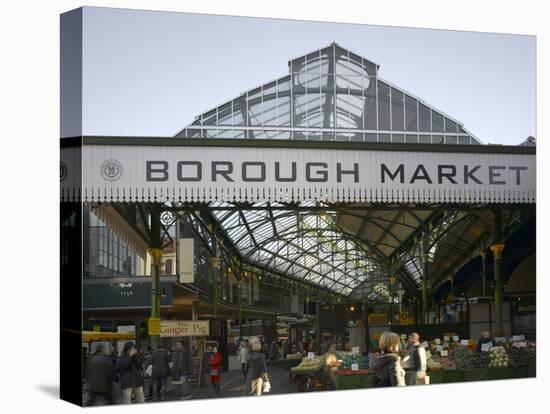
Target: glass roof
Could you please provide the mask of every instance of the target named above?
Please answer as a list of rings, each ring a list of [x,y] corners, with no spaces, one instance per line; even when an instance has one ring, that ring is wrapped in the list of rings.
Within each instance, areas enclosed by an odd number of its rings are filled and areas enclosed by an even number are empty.
[[[376,270],[378,266],[369,253],[360,243],[335,228],[334,216],[329,210],[318,215],[307,211],[279,210],[275,208],[283,206],[274,203],[269,206],[273,208],[260,209],[267,204],[255,204],[256,210],[216,210],[217,207],[230,206],[225,203],[214,203],[210,205],[215,217],[220,223],[243,258],[263,268],[271,269],[284,274],[288,274],[344,295],[350,294],[353,289],[366,280],[371,273]]]
[[[289,61],[289,74],[244,93],[238,97],[200,115],[187,127],[178,133],[176,137],[199,138],[229,138],[323,140],[378,142],[468,144],[480,143],[460,122],[427,104],[420,99],[380,78],[378,65],[334,43],[327,47]]]

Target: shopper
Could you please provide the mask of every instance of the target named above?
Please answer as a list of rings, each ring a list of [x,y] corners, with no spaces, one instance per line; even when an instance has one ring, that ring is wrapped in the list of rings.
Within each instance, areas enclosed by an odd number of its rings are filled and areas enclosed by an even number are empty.
[[[169,363],[171,362],[171,358],[165,349],[164,350],[160,344],[158,344],[152,354],[152,370],[153,392],[153,401],[161,401],[165,399],[167,388],[167,381],[170,371]]]
[[[403,363],[401,367],[405,368],[406,376],[405,375],[406,385],[412,385],[424,383],[426,376],[426,361],[427,361],[425,349],[420,344],[420,337],[418,333],[414,332],[408,335],[408,342],[406,356],[402,359],[408,359],[406,369]]]
[[[213,347],[213,354],[209,357],[210,373],[210,381],[214,389],[216,397],[220,397],[220,385],[221,373],[222,355],[219,351],[217,347]]]
[[[241,342],[241,346],[240,348],[238,358],[239,356],[239,361],[241,364],[243,375],[246,379],[246,367],[247,359],[249,351],[249,347],[248,340],[245,340]]]
[[[279,348],[276,340],[274,338],[269,348],[269,359],[270,367],[272,367],[272,363],[275,361],[277,361],[279,354]]]
[[[117,361],[117,371],[119,374],[119,382],[123,395],[123,403],[131,404],[132,396],[133,394],[137,403],[144,403],[144,394],[143,389],[144,381],[142,372],[144,359],[143,355],[136,349],[133,342],[130,341],[125,343],[120,356]]]
[[[336,390],[337,388],[336,372],[338,368],[339,364],[336,354],[336,343],[332,343],[328,345],[327,351],[324,356],[325,356],[324,369],[325,381],[327,385],[327,390]]]
[[[266,366],[265,355],[262,351],[262,345],[259,340],[250,342],[252,351],[248,357],[246,371],[247,369],[247,374],[245,386],[245,389],[249,395],[254,395],[258,396],[262,395],[264,384],[268,379]]]
[[[283,359],[286,360],[287,355],[291,353],[291,344],[289,339],[287,337],[283,342],[282,346],[283,354]]]
[[[103,344],[98,344],[94,353],[89,357],[87,371],[88,390],[89,398],[85,405],[89,406],[93,405],[97,397],[100,396],[104,398],[107,404],[113,404],[112,393],[113,382],[115,377],[110,355],[106,353]]]
[[[370,368],[375,372],[377,378],[376,381],[376,386],[380,387],[391,386],[405,386],[405,372],[400,364],[400,358],[397,354],[399,347],[400,338],[396,333],[386,331],[381,334],[379,341],[379,346],[381,350],[381,355],[372,359],[369,363]]]
[[[486,345],[486,348],[488,343],[491,348],[495,343],[493,339],[490,331],[484,331],[478,341],[476,346],[477,352],[482,352],[482,345]],[[493,343],[491,344],[490,345],[489,343]]]

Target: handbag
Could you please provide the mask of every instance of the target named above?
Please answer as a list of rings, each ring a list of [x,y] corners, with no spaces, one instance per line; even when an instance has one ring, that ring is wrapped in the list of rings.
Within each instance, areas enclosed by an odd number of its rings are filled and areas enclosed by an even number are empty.
[[[264,380],[262,386],[262,393],[266,393],[270,392],[271,388],[271,386],[269,380]]]

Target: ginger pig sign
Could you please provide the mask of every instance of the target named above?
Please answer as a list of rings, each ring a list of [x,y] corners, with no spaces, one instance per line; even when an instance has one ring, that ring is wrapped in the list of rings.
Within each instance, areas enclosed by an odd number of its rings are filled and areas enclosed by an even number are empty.
[[[210,332],[208,320],[184,321],[163,320],[161,322],[160,337],[174,337],[197,336],[209,336]]]

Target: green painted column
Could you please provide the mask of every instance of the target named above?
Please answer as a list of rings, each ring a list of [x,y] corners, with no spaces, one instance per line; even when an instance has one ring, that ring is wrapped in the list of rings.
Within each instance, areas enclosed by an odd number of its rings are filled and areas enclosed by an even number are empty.
[[[422,323],[427,324],[428,307],[427,288],[428,259],[427,242],[425,234],[422,234],[422,255],[421,259],[422,271]]]
[[[149,248],[148,251],[150,253],[152,261],[151,266],[151,318],[156,319],[156,318],[160,319],[160,262],[162,254],[162,248]],[[160,335],[150,335],[151,346],[153,350],[160,341]]]
[[[486,253],[485,251],[481,253],[480,253],[482,264],[481,268],[482,286],[482,296],[487,296],[487,292],[486,273]]]
[[[502,255],[505,245],[504,243],[495,243],[490,246],[491,251],[493,252],[494,264],[494,273],[495,283],[494,294],[496,331],[495,334],[499,336],[504,335],[503,322],[503,285],[502,281],[503,277],[502,272]]]
[[[213,318],[216,319],[218,318],[218,304],[219,298],[218,300],[219,295],[218,288],[219,275],[220,265],[220,257],[212,257],[212,263],[213,285],[212,299],[213,301]]]
[[[238,282],[238,323],[240,327],[242,324],[242,291],[241,293],[242,288],[242,284],[240,280]]]

